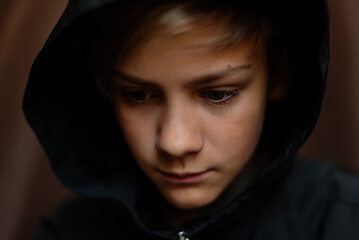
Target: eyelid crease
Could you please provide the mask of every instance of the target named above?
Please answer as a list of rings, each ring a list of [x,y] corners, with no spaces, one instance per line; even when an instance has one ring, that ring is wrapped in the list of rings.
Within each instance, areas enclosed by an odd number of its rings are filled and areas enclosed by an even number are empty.
[[[240,78],[244,80],[250,80],[254,74],[253,67],[253,65],[244,65],[246,66],[242,66],[231,69],[228,69],[218,73],[214,74],[210,74],[206,76],[199,77],[195,79],[187,84],[189,87],[206,85],[207,84],[218,84],[223,85],[217,82],[224,81],[226,81],[227,78],[232,79],[236,81]]]
[[[200,86],[200,91],[205,90],[229,90],[233,89],[242,90],[246,88],[252,81],[254,77],[254,75],[252,75],[247,77],[238,79],[239,78],[227,79],[223,79],[223,81],[217,82],[209,85],[202,88]]]
[[[152,83],[148,81],[141,80],[140,78],[136,78],[131,76],[125,75],[121,75],[116,74],[113,80],[114,85],[119,85],[122,87],[140,87],[138,88],[144,87],[159,88],[159,85],[155,83]],[[125,84],[131,84],[130,86],[126,86],[127,85]],[[121,85],[126,85],[124,86]]]

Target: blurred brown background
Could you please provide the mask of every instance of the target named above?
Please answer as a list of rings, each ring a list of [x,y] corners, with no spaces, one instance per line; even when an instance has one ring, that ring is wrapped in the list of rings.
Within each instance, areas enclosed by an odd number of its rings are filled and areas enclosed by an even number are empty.
[[[67,0],[0,0],[0,240],[14,240],[31,239],[40,217],[48,215],[58,204],[66,198],[72,196],[56,179],[52,173],[44,153],[35,136],[29,128],[24,119],[21,107],[22,96],[32,62],[66,5]],[[330,159],[359,170],[359,18],[359,0],[329,0],[329,4],[331,16],[331,58],[328,84],[322,112],[317,128],[308,142],[301,151],[302,155]]]

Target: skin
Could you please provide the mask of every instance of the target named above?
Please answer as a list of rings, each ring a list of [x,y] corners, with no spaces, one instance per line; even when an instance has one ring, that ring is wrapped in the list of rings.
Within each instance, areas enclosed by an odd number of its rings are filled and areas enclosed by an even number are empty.
[[[262,165],[256,165],[259,154],[256,150],[261,135],[267,98],[267,69],[265,51],[261,49],[253,56],[254,38],[246,40],[233,47],[219,50],[204,44],[212,32],[197,34],[196,30],[173,36],[164,34],[158,34],[141,44],[126,57],[124,61],[118,64],[118,74],[114,81],[114,93],[113,100],[119,124],[137,163],[167,201],[171,209],[169,212],[177,215],[177,222],[172,219],[171,224],[175,227],[187,220],[215,210],[227,203],[243,190]]]

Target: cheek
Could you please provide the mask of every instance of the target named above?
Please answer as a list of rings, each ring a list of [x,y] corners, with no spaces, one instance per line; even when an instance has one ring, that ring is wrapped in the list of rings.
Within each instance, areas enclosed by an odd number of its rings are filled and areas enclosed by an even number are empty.
[[[228,167],[243,166],[251,157],[255,150],[261,135],[264,117],[265,104],[260,98],[259,101],[248,101],[248,105],[244,102],[236,106],[225,116],[218,119],[214,119],[206,124],[206,137],[208,145],[212,155],[218,156],[217,158],[227,161],[226,163]]]
[[[121,110],[117,106],[116,111],[117,119],[126,140],[132,153],[136,159],[144,159],[149,157],[154,150],[153,146],[155,139],[155,125],[153,119],[153,117],[144,115],[140,116],[138,113],[134,112],[129,109],[125,108]]]

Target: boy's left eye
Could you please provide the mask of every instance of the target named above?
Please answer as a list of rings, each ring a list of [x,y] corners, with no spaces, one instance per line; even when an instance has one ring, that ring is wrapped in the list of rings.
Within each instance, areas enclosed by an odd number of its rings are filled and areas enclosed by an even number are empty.
[[[200,97],[204,99],[209,102],[209,103],[218,105],[219,104],[225,104],[229,101],[233,99],[232,98],[238,95],[238,90],[208,90],[201,92]]]

